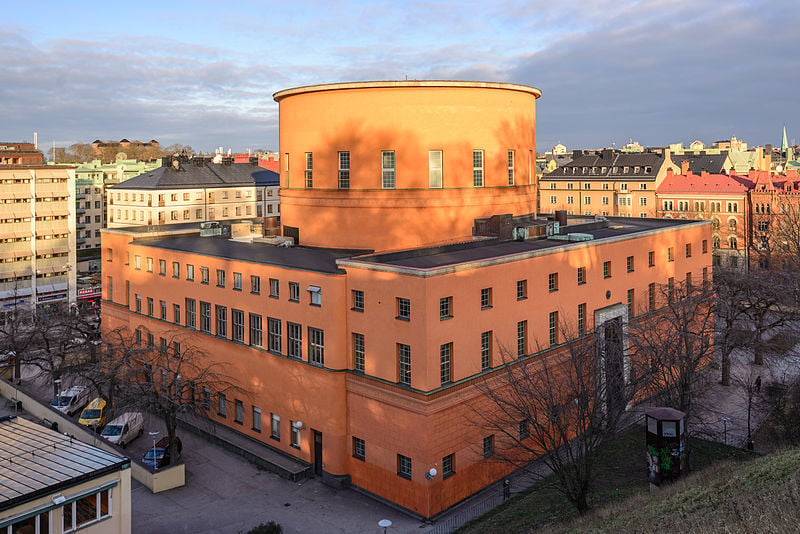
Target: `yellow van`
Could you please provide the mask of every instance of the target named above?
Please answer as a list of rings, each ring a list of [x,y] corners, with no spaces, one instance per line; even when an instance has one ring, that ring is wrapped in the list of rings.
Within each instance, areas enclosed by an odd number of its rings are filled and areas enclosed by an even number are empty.
[[[106,423],[110,412],[110,407],[105,399],[98,397],[91,401],[82,412],[78,421],[79,424],[98,430],[102,428]]]

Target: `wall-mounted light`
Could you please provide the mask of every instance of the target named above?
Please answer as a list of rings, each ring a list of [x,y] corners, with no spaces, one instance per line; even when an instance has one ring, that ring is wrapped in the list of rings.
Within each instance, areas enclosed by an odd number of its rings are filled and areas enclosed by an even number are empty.
[[[60,505],[66,501],[66,498],[62,495],[60,494],[56,494],[51,497],[52,502],[56,505]]]
[[[437,474],[438,473],[435,467],[431,467],[425,474],[425,478],[428,480],[433,480]]]
[[[302,421],[296,421],[292,423],[292,427],[298,430],[302,430],[304,428],[303,423]]]

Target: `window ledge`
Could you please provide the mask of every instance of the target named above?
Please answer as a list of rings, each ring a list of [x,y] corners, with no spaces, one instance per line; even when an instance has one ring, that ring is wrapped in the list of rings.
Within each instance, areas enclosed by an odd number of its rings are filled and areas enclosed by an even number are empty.
[[[440,316],[440,321],[443,321],[448,320],[453,318],[453,316],[452,315],[449,315],[445,316]]]
[[[359,312],[363,313],[364,312],[364,308],[357,308],[353,307],[349,309],[352,311]]]
[[[395,316],[395,319],[403,321],[410,322],[410,318],[398,316]]]

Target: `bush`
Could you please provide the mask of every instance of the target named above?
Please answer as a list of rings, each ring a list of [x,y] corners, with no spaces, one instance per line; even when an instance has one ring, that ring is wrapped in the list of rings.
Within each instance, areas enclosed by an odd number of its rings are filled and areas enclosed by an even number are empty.
[[[248,534],[282,534],[283,530],[281,525],[273,521],[269,521],[268,523],[262,523],[248,531]]]

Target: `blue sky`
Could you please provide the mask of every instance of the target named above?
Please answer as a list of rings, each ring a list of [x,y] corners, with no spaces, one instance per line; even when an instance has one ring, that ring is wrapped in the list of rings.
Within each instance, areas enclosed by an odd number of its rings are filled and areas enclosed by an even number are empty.
[[[536,86],[544,93],[537,106],[537,142],[540,152],[560,141],[570,148],[621,145],[631,139],[653,146],[699,138],[707,143],[735,135],[752,144],[779,144],[782,125],[800,142],[800,47],[800,11],[793,0],[753,1],[651,0],[635,2],[596,0],[573,1],[417,2],[224,2],[143,0],[129,3],[40,1],[0,3],[0,49],[4,55],[0,77],[0,100],[3,104],[0,141],[32,140],[32,132],[38,130],[40,145],[64,145],[101,139],[156,139],[165,145],[181,143],[206,152],[220,146],[238,151],[260,148],[277,149],[277,106],[271,95],[281,89],[309,84],[386,79],[463,79],[519,83]]]

